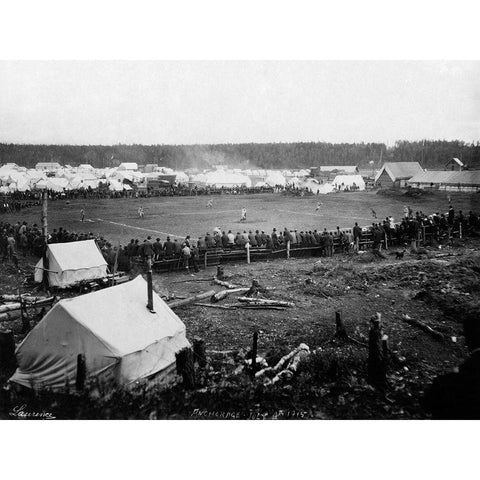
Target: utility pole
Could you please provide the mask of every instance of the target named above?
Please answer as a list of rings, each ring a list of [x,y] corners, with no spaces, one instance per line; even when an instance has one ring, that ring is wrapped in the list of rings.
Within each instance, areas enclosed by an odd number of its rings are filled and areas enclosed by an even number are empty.
[[[42,194],[42,213],[41,220],[42,226],[43,248],[42,247],[43,252],[42,256],[43,262],[43,267],[42,282],[44,290],[47,291],[49,286],[48,276],[49,264],[47,254],[48,230],[48,216],[47,195],[47,191],[43,189]]]

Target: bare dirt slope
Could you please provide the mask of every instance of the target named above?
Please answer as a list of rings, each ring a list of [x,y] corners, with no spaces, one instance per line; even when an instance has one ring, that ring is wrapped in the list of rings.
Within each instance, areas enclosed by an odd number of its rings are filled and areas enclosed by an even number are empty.
[[[478,311],[480,276],[479,241],[467,240],[441,250],[426,249],[424,254],[407,254],[400,261],[386,251],[386,259],[379,259],[368,252],[361,255],[339,255],[330,259],[309,258],[224,266],[228,281],[237,285],[249,286],[254,278],[268,289],[265,297],[292,302],[296,305],[283,311],[257,310],[229,310],[190,305],[175,310],[186,324],[189,338],[200,337],[204,339],[213,365],[212,370],[203,381],[203,388],[193,393],[171,392],[167,402],[161,395],[139,402],[139,397],[129,398],[128,402],[116,401],[115,405],[95,404],[65,413],[63,418],[146,418],[154,410],[162,418],[191,418],[195,408],[213,408],[225,412],[240,411],[267,417],[280,407],[302,412],[302,418],[429,418],[421,404],[422,393],[436,375],[452,370],[466,355],[461,323],[463,317]],[[275,388],[265,389],[242,376],[232,377],[233,370],[250,347],[254,330],[259,331],[259,353],[272,365],[284,354],[305,342],[312,350],[321,348],[320,354],[311,356],[293,380]],[[367,349],[361,344],[367,342],[370,316],[381,312],[384,333],[388,335],[393,359],[389,366],[387,395],[376,391],[366,383]],[[214,277],[215,269],[211,268],[194,275],[183,273],[155,275],[154,287],[161,295],[183,297],[220,287],[203,280]],[[27,270],[21,258],[21,273],[7,265],[0,276],[2,291],[13,293]],[[340,311],[354,343],[333,340],[336,311]],[[421,322],[442,333],[445,340],[440,341],[405,321],[404,315]],[[1,328],[13,328],[17,342],[23,337],[19,320],[2,323]],[[231,295],[217,305],[239,305],[236,296]]]

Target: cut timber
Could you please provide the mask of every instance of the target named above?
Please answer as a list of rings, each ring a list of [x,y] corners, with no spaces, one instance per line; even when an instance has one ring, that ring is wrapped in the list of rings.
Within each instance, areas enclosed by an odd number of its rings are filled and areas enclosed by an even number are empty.
[[[214,284],[222,286],[228,289],[234,289],[239,288],[239,286],[231,284],[228,282],[220,280],[217,278],[216,278],[213,280]],[[248,289],[249,288],[245,289],[248,290]]]
[[[20,309],[12,312],[8,312],[0,314],[0,322],[17,320],[18,319],[20,318],[22,314],[21,313]]]
[[[29,303],[33,303],[41,301],[48,300],[48,297],[42,296],[43,297],[33,296],[22,294],[19,298],[19,295],[11,294],[3,294],[5,295],[0,295],[0,301],[5,302],[19,302],[20,298],[25,302]]]
[[[309,350],[301,350],[293,356],[291,361],[287,368],[279,372],[269,383],[274,384],[283,379],[291,379],[296,372],[301,361],[309,355]]]
[[[216,303],[225,298],[230,294],[233,293],[245,292],[249,290],[249,288],[237,288],[235,289],[231,289],[223,290],[212,295],[210,299],[212,303]]]
[[[310,354],[310,350],[308,346],[302,343],[298,347],[288,354],[283,357],[273,368],[266,368],[256,373],[257,378],[267,373],[278,373],[271,379],[265,380],[265,384],[274,384],[284,379],[290,379],[298,369],[300,362]]]
[[[295,304],[291,302],[275,300],[264,299],[254,298],[243,297],[240,297],[237,299],[241,302],[247,303],[253,305],[267,305],[276,306],[291,307],[295,307]]]
[[[427,333],[433,338],[441,342],[444,342],[445,338],[443,334],[442,333],[438,331],[433,329],[429,326],[424,323],[417,320],[411,318],[403,314],[402,318],[405,322],[420,329],[426,333]]]
[[[22,302],[17,302],[5,305],[0,305],[0,314],[2,313],[11,312],[16,310],[20,310],[23,308],[33,308],[46,305],[52,304],[56,299],[56,297],[48,297],[43,300],[33,303],[25,303],[22,299]]]
[[[254,310],[270,310],[285,311],[286,307],[281,306],[269,305],[251,305],[246,304],[242,305],[237,305],[233,307],[237,309]]]
[[[214,280],[214,277],[209,277],[211,278],[195,278],[183,280],[180,280],[172,282],[170,282],[174,284],[179,283],[200,282],[210,282]]]
[[[228,310],[234,310],[236,306],[231,305],[227,306],[221,305],[215,305],[204,303],[195,303],[192,305],[198,306],[212,308]]]
[[[191,297],[185,298],[187,299],[178,300],[168,303],[168,306],[173,309],[174,308],[180,307],[186,305],[194,303],[199,300],[202,300],[210,297],[215,294],[215,290],[210,290],[208,291]]]
[[[289,353],[282,357],[274,367],[269,367],[260,371],[256,373],[256,377],[260,376],[267,372],[277,372],[281,370],[287,362],[288,362],[296,355],[301,351],[309,351],[309,347],[306,344],[302,343],[300,345]]]

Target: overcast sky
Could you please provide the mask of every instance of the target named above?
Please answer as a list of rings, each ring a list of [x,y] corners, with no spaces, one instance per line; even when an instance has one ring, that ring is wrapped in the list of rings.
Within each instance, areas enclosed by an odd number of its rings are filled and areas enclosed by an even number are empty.
[[[480,140],[480,62],[410,62],[388,61],[238,62],[159,62],[72,62],[20,62],[2,61],[0,65],[0,141],[18,143],[106,144],[126,143],[169,144],[313,141],[346,142],[384,142],[390,144],[401,139],[461,139],[469,142]]]

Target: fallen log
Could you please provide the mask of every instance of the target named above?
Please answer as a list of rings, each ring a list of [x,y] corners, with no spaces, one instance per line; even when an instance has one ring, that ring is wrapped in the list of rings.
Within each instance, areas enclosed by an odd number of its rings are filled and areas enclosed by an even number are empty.
[[[209,290],[209,291],[190,297],[185,298],[187,299],[178,300],[168,303],[168,306],[173,309],[179,307],[194,303],[198,300],[202,300],[210,297],[215,294],[215,290]]]
[[[262,299],[256,298],[240,297],[239,296],[238,301],[255,305],[269,305],[276,306],[291,307],[295,307],[295,304],[291,302],[276,300]]]
[[[286,307],[277,306],[269,305],[238,305],[233,307],[236,309],[257,310],[272,310],[285,311]]]
[[[17,320],[21,318],[21,312],[19,309],[18,311],[8,312],[0,314],[0,322]]]
[[[427,333],[433,338],[444,343],[445,339],[444,335],[440,332],[432,328],[424,323],[417,320],[413,319],[406,315],[402,315],[402,319],[407,323],[413,326],[415,326],[426,333]]]
[[[234,293],[245,292],[249,290],[249,288],[234,288],[236,289],[231,289],[223,290],[212,295],[210,299],[212,303],[216,303],[222,300],[228,296],[229,294]]]
[[[215,305],[203,303],[195,303],[192,305],[197,306],[212,308],[228,310],[234,310],[235,308],[235,306]]]
[[[266,384],[274,384],[278,382],[283,379],[291,379],[296,372],[301,361],[311,353],[307,350],[301,350],[293,357],[290,363],[287,368],[281,371],[273,378]]]
[[[56,297],[49,297],[44,300],[32,303],[21,302],[17,302],[9,304],[4,305],[0,305],[0,314],[13,311],[20,310],[23,308],[33,308],[41,306],[48,305],[52,303],[56,300]]]
[[[263,375],[268,372],[277,372],[281,370],[284,365],[288,362],[296,355],[301,351],[309,351],[309,347],[306,344],[302,343],[300,345],[289,353],[283,356],[277,363],[274,367],[268,367],[257,372],[256,375],[257,378]]]
[[[214,277],[209,277],[211,278],[195,278],[183,280],[181,280],[170,282],[174,284],[179,283],[199,282],[210,282],[214,280]]]
[[[216,278],[214,278],[213,282],[214,284],[222,286],[228,289],[234,289],[239,288],[239,286],[231,284],[228,282],[220,280]],[[246,288],[246,292],[247,291],[250,289]]]
[[[302,343],[298,347],[288,354],[283,357],[275,366],[266,368],[256,373],[256,379],[268,372],[272,374],[278,372],[272,379],[268,379],[265,381],[265,385],[274,384],[284,379],[290,379],[296,372],[301,361],[310,354],[310,350],[308,346]],[[286,364],[287,366],[283,368]]]
[[[41,297],[33,296],[25,294],[19,295],[21,296],[14,294],[3,294],[5,295],[0,295],[0,301],[5,302],[20,302],[20,299],[25,302],[29,302],[30,303],[47,300],[49,298],[43,296]]]

